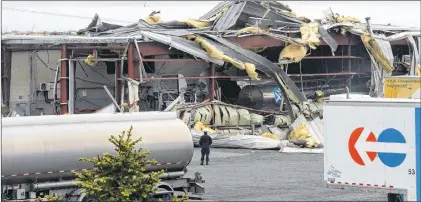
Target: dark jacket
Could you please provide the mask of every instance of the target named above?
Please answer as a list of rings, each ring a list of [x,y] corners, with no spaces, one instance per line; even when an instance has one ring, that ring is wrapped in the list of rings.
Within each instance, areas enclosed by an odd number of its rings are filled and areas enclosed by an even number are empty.
[[[205,132],[203,136],[202,135],[199,141],[199,145],[202,147],[200,148],[209,148],[210,146],[211,144],[212,146],[212,138]]]

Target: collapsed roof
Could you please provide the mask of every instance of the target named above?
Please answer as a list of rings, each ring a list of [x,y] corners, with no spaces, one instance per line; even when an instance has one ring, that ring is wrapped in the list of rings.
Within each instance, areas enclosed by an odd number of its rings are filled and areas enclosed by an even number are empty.
[[[386,25],[374,25],[361,23],[358,19],[338,15],[331,12],[326,15],[326,19],[312,21],[305,17],[299,17],[287,6],[279,2],[267,1],[263,2],[257,1],[226,1],[219,4],[198,19],[176,20],[163,23],[159,17],[160,12],[155,12],[135,23],[125,26],[103,22],[97,14],[86,28],[79,30],[78,36],[56,36],[52,37],[32,36],[22,36],[4,35],[2,40],[5,45],[18,44],[48,44],[52,45],[67,44],[119,43],[144,42],[156,41],[210,62],[221,65],[227,62],[247,72],[251,78],[257,79],[254,68],[273,78],[283,91],[292,101],[297,103],[307,101],[305,97],[294,83],[280,67],[267,59],[226,39],[227,37],[247,35],[265,35],[288,44],[280,54],[279,63],[284,64],[299,62],[307,53],[309,49],[316,49],[322,40],[331,48],[333,55],[339,45],[331,35],[335,32],[350,33],[358,36],[367,35],[373,38],[389,41],[402,39],[420,35],[420,28],[409,28]]]

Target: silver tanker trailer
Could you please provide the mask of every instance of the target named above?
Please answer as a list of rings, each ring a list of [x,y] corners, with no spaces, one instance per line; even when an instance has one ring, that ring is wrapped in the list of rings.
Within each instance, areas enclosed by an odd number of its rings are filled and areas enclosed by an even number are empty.
[[[106,152],[115,154],[114,147],[107,139],[112,135],[117,135],[133,125],[133,139],[143,138],[141,145],[144,150],[151,150],[148,159],[155,159],[159,164],[147,166],[147,171],[154,171],[164,169],[165,173],[161,176],[161,181],[158,185],[157,195],[171,194],[175,192],[189,192],[189,197],[201,198],[204,192],[203,181],[200,173],[195,173],[195,179],[183,177],[187,171],[186,167],[191,161],[193,154],[193,141],[188,128],[182,121],[177,118],[175,112],[143,112],[139,113],[108,114],[106,113],[98,114],[48,116],[35,116],[2,118],[2,174],[1,178],[3,201],[35,201],[36,197],[48,195],[53,196],[57,194],[63,197],[63,201],[96,201],[84,195],[80,187],[75,186],[75,176],[71,173],[91,168],[89,164],[77,160],[81,157],[91,158]]]

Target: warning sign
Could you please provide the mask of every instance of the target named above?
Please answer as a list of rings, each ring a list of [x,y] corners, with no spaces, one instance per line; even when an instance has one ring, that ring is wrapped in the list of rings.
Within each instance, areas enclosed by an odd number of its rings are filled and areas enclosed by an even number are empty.
[[[421,81],[421,77],[419,76],[408,76],[404,77],[400,76],[398,77],[385,77],[384,80],[384,97],[387,98],[403,98],[416,99],[420,99],[421,95],[420,86]]]

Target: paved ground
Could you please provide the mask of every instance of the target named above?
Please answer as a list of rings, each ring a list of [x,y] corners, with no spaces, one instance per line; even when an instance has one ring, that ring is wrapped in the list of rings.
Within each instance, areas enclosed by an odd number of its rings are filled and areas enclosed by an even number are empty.
[[[187,176],[192,177],[196,171],[202,173],[203,178],[206,180],[205,187],[206,191],[205,200],[265,201],[277,201],[284,200],[293,201],[302,200],[349,201],[387,201],[386,194],[325,188],[325,184],[323,180],[323,154],[284,154],[277,151],[266,151],[235,149],[211,149],[211,160],[209,166],[200,166],[200,149],[195,148],[193,160],[188,167],[188,171]]]

